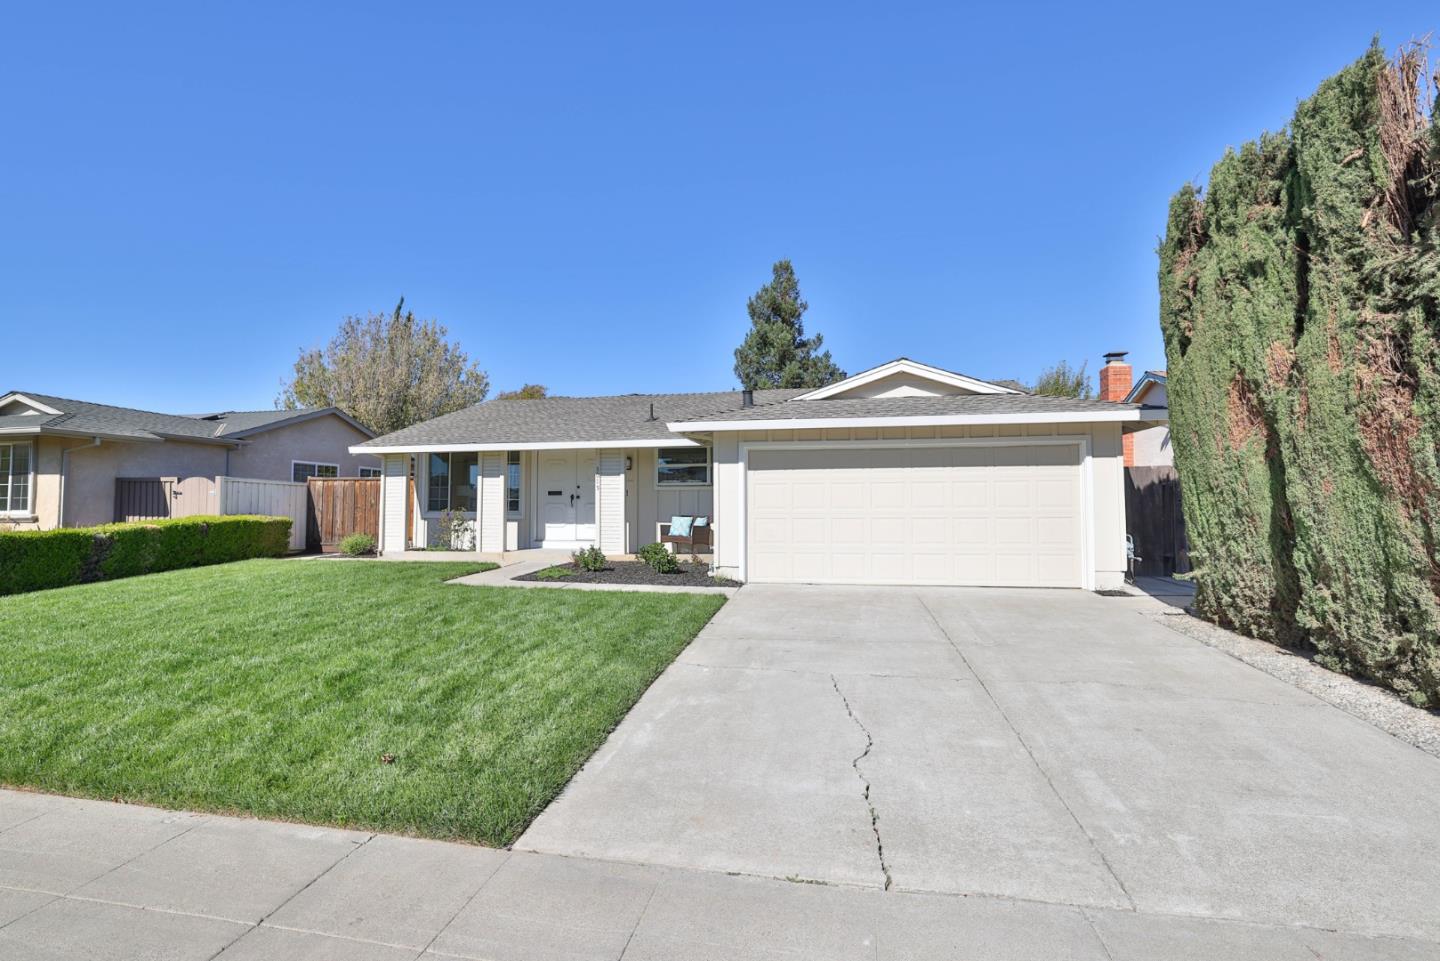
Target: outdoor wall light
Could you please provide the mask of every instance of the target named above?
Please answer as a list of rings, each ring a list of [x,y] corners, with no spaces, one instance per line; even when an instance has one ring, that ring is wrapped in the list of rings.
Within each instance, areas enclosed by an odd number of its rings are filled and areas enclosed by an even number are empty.
[[[627,455],[625,458],[625,469],[627,472],[631,470],[633,466],[633,460],[631,456]]]

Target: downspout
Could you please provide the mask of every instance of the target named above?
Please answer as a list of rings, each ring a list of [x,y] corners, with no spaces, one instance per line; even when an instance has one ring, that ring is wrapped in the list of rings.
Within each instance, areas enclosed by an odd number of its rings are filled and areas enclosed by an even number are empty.
[[[57,527],[63,528],[65,524],[66,488],[68,475],[69,455],[73,450],[94,448],[100,446],[102,442],[99,436],[92,438],[91,444],[63,448],[61,454],[61,462],[60,481],[58,497],[58,508]]]

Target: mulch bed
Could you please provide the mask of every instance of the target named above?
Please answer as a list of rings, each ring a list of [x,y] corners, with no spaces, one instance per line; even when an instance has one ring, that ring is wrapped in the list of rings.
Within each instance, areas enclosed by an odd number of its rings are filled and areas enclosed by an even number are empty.
[[[738,586],[737,582],[709,575],[707,565],[681,562],[679,572],[671,574],[659,574],[644,562],[629,562],[617,561],[601,571],[591,572],[578,570],[573,564],[554,565],[574,571],[569,577],[538,577],[538,572],[513,578],[518,581],[540,581],[560,584],[573,583],[602,584],[637,584],[646,585],[723,587]]]

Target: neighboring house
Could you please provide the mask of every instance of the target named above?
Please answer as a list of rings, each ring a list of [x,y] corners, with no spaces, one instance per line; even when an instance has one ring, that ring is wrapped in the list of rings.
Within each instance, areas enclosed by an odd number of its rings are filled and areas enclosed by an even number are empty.
[[[351,451],[383,455],[381,543],[387,555],[436,542],[442,511],[456,511],[471,520],[469,545],[483,552],[596,545],[609,555],[624,555],[653,540],[673,514],[712,517],[716,570],[739,581],[1107,587],[1120,583],[1125,566],[1122,436],[1164,416],[1119,403],[1038,396],[901,358],[818,390],[775,390],[490,401],[359,444]]]
[[[1132,368],[1124,362],[1125,352],[1116,352],[1105,355],[1107,361],[1100,374],[1100,398],[1169,411],[1165,371],[1147,371],[1132,386]],[[1173,465],[1173,453],[1171,448],[1169,427],[1167,423],[1127,435],[1125,449],[1125,467],[1157,467]]]
[[[0,394],[0,524],[41,529],[107,523],[115,519],[117,477],[245,477],[280,480],[302,480],[308,476],[379,476],[378,458],[349,452],[351,446],[372,437],[373,433],[336,408],[181,415],[162,414],[67,399],[29,392]]]

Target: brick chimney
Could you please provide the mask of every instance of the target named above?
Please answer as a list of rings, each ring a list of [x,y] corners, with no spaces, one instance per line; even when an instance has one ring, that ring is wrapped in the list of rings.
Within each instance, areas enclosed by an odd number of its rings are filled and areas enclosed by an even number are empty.
[[[1122,402],[1128,395],[1133,385],[1133,372],[1131,366],[1125,362],[1126,352],[1111,352],[1104,355],[1104,364],[1099,373],[1099,398],[1105,401]],[[1124,460],[1124,467],[1134,467],[1134,441],[1132,433],[1124,433],[1122,437]]]

